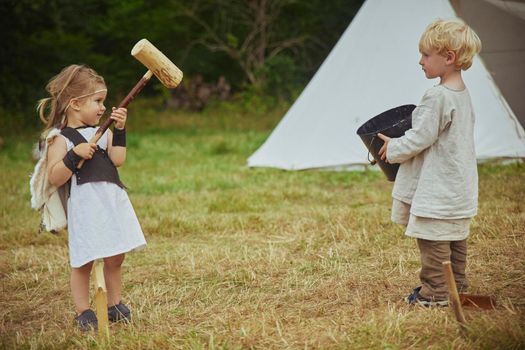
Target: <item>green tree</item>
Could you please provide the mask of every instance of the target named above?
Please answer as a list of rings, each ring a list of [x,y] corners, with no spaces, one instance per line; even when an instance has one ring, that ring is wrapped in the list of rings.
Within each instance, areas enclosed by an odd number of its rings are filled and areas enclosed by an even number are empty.
[[[267,87],[266,93],[286,94],[290,86],[300,86],[308,81],[349,23],[363,0],[333,0],[329,2],[318,0],[301,1],[295,0],[195,0],[191,2],[183,0],[86,0],[75,2],[67,0],[2,0],[0,4],[0,29],[4,44],[0,54],[0,127],[10,126],[12,119],[6,120],[6,114],[22,116],[14,122],[18,125],[37,125],[37,119],[33,108],[37,100],[45,96],[44,87],[48,80],[65,66],[74,63],[84,63],[90,65],[106,78],[109,88],[110,103],[114,103],[125,95],[146,69],[130,55],[131,47],[142,38],[147,38],[177,64],[184,72],[186,79],[200,73],[209,81],[224,75],[237,91],[252,86]],[[155,81],[142,93],[146,95],[156,91]]]
[[[320,1],[274,0],[196,0],[189,5],[178,3],[181,12],[200,28],[201,34],[193,38],[189,46],[201,45],[211,52],[220,52],[226,54],[234,64],[239,66],[248,82],[253,85],[260,85],[266,83],[271,67],[280,67],[276,62],[291,62],[282,59],[276,60],[279,55],[289,57],[298,65],[318,48],[324,53],[341,33],[341,27],[346,27],[356,10],[361,5],[361,1],[337,1],[330,6]],[[335,35],[326,32],[326,28],[334,27]],[[324,40],[329,37],[328,43]],[[273,62],[267,67],[268,62]]]

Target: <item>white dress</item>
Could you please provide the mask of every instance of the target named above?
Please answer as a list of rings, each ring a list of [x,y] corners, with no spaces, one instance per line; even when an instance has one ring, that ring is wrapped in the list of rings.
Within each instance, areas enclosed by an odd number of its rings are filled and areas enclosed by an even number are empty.
[[[70,261],[71,266],[76,268],[96,259],[112,256],[144,248],[146,243],[143,233],[131,203],[125,190],[113,183],[107,182],[93,182],[77,185],[76,174],[71,177],[71,188],[67,208]],[[98,128],[89,127],[77,129],[86,140],[90,140]],[[107,130],[97,143],[100,148],[107,149]],[[75,145],[65,136],[68,151]]]

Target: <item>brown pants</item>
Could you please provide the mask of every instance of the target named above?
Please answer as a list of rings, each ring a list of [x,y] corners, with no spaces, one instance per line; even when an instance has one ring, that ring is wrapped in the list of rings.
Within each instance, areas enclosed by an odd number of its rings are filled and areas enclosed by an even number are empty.
[[[467,251],[467,245],[466,240],[456,241],[434,241],[421,239],[417,239],[417,243],[421,254],[421,267],[420,278],[422,285],[420,295],[425,298],[436,300],[446,300],[448,297],[448,291],[442,265],[443,261],[451,261],[451,264],[455,281],[458,291],[466,290],[468,287],[468,282],[465,274]]]

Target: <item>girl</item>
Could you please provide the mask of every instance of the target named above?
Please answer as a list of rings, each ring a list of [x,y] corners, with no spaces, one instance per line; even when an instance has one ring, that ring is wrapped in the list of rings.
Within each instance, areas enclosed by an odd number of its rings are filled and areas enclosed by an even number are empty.
[[[96,144],[88,142],[98,129],[97,125],[105,110],[104,102],[108,91],[103,78],[87,66],[71,64],[50,80],[46,88],[51,97],[40,100],[37,109],[41,118],[46,124],[44,138],[53,131],[58,136],[48,141],[47,156],[47,179],[52,186],[70,186],[70,194],[67,204],[68,230],[70,262],[72,268],[70,283],[77,315],[75,319],[81,331],[97,328],[98,322],[95,314],[89,307],[89,279],[93,261],[100,258],[104,258],[104,275],[107,289],[109,321],[120,321],[130,321],[131,313],[128,307],[121,302],[121,267],[126,253],[143,247],[147,244],[130,201],[119,178],[116,168],[124,163],[126,156],[125,125],[128,111],[124,108],[113,108],[110,118],[114,120],[115,126],[113,133],[108,129]],[[86,160],[80,170],[76,167],[82,159]]]

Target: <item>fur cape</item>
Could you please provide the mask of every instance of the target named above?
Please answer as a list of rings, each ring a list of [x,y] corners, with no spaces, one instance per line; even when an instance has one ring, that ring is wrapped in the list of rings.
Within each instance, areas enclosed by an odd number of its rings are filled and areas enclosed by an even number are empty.
[[[67,227],[67,208],[68,186],[66,185],[59,187],[52,185],[48,180],[48,147],[52,144],[56,137],[60,135],[60,129],[53,128],[47,135],[43,147],[40,152],[40,158],[35,167],[30,179],[31,207],[36,210],[40,211],[42,215],[42,227],[49,232],[56,232]]]

